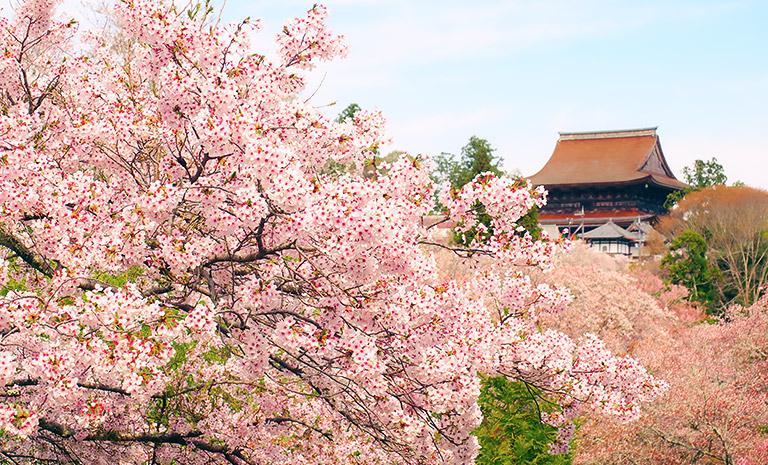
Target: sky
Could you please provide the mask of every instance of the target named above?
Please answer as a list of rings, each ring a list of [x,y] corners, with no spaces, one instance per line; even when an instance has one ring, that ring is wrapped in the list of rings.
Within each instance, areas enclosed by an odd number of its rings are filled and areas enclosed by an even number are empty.
[[[349,52],[347,58],[320,66],[309,75],[307,90],[313,104],[334,116],[350,103],[384,113],[393,142],[390,148],[417,154],[459,153],[472,134],[491,141],[507,170],[530,176],[546,164],[560,132],[657,127],[662,146],[672,170],[682,179],[682,168],[697,159],[718,158],[730,180],[768,189],[768,0],[366,0],[328,0],[330,28],[346,36]],[[263,30],[253,37],[256,52],[274,54],[274,38],[287,19],[304,14],[314,1],[284,0],[213,0],[225,21],[237,21],[247,16],[263,20]],[[64,0],[63,10],[78,17],[93,17],[93,6],[106,0]],[[0,0],[3,10],[20,0]]]
[[[665,0],[661,1],[585,0],[432,1],[418,0],[330,0],[330,26],[347,37],[349,57],[313,70],[308,91],[314,104],[336,114],[351,102],[385,113],[394,148],[416,153],[458,152],[472,134],[489,140],[508,168],[529,176],[546,164],[560,132],[657,126],[664,152],[673,171],[682,179],[682,168],[697,159],[716,157],[724,166],[730,181],[740,180],[754,186],[768,188],[768,0]],[[224,8],[223,19],[262,18],[263,29],[254,40],[259,49],[271,51],[274,36],[288,18],[302,14],[313,3],[293,0],[229,0]]]

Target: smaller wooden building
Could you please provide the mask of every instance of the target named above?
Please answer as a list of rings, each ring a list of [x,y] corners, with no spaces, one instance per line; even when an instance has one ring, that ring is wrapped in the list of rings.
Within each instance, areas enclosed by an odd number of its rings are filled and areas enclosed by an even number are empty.
[[[581,238],[586,241],[589,246],[605,253],[616,255],[635,256],[639,255],[640,247],[642,243],[643,239],[640,234],[630,232],[615,223],[609,219],[606,223],[592,230],[581,235]]]

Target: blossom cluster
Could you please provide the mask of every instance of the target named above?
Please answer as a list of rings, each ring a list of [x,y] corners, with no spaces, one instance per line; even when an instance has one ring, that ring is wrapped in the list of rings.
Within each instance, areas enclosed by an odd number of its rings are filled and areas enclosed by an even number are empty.
[[[546,202],[546,192],[540,185],[533,190],[530,181],[522,181],[509,177],[498,177],[491,173],[481,173],[471,182],[456,193],[445,187],[441,192],[441,202],[455,219],[460,222],[460,230],[464,231],[481,226],[478,205],[482,206],[484,212],[492,218],[491,225],[496,234],[505,233],[510,234],[523,231],[517,221],[534,207],[542,207]]]
[[[768,422],[766,379],[768,368],[764,350],[768,345],[768,302],[765,298],[748,308],[731,307],[722,320],[713,323],[696,304],[681,299],[688,291],[675,286],[667,286],[646,268],[579,246],[570,254],[561,257],[549,273],[540,275],[539,279],[564,285],[571,289],[575,298],[572,304],[555,318],[543,317],[542,324],[555,327],[573,335],[589,332],[596,333],[615,354],[630,354],[669,385],[662,401],[646,405],[638,421],[627,423],[591,417],[582,423],[577,433],[578,446],[573,459],[576,464],[624,463],[629,456],[636,464],[689,463],[705,456],[714,462],[756,465],[768,462],[768,442],[760,426]]]

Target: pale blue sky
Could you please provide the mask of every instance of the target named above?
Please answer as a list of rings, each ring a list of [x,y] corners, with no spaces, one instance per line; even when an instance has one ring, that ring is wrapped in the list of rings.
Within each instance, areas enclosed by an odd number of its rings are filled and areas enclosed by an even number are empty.
[[[317,91],[312,101],[317,107],[337,102],[327,110],[334,115],[351,102],[384,112],[394,147],[414,153],[458,152],[472,134],[488,139],[504,159],[506,168],[529,176],[542,167],[552,152],[559,131],[571,131],[658,126],[664,152],[677,177],[682,177],[682,168],[698,158],[718,157],[730,177],[768,190],[768,0],[464,0],[329,0],[331,28],[346,36],[350,51],[348,58],[321,67],[312,73],[308,93]],[[233,21],[248,16],[263,19],[264,29],[253,40],[261,53],[272,51],[274,36],[288,18],[303,14],[314,1],[286,0],[227,0],[222,18]],[[100,0],[65,0],[60,13],[73,14],[83,20]],[[3,9],[19,0],[0,0]],[[212,0],[219,6],[226,0]]]
[[[457,152],[472,134],[489,139],[504,158],[506,167],[530,175],[543,165],[551,153],[559,131],[606,129],[658,126],[666,157],[677,174],[694,159],[718,156],[730,178],[768,189],[768,1],[731,0],[602,1],[598,0],[478,1],[341,0],[328,2],[331,27],[347,36],[350,52],[348,58],[315,71],[312,90],[324,79],[313,101],[317,106],[336,101],[335,113],[351,102],[384,111],[395,147],[415,153]],[[225,8],[224,18],[258,17],[264,20],[264,30],[256,43],[266,48],[285,20],[306,10],[313,3],[290,0],[230,0]]]

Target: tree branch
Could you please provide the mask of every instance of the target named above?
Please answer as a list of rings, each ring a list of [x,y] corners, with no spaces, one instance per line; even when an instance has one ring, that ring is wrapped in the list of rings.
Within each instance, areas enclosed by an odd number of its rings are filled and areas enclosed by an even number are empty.
[[[10,250],[31,267],[37,271],[49,277],[54,273],[49,264],[37,258],[33,252],[26,247],[14,236],[10,233],[0,224],[0,246],[4,247]]]

